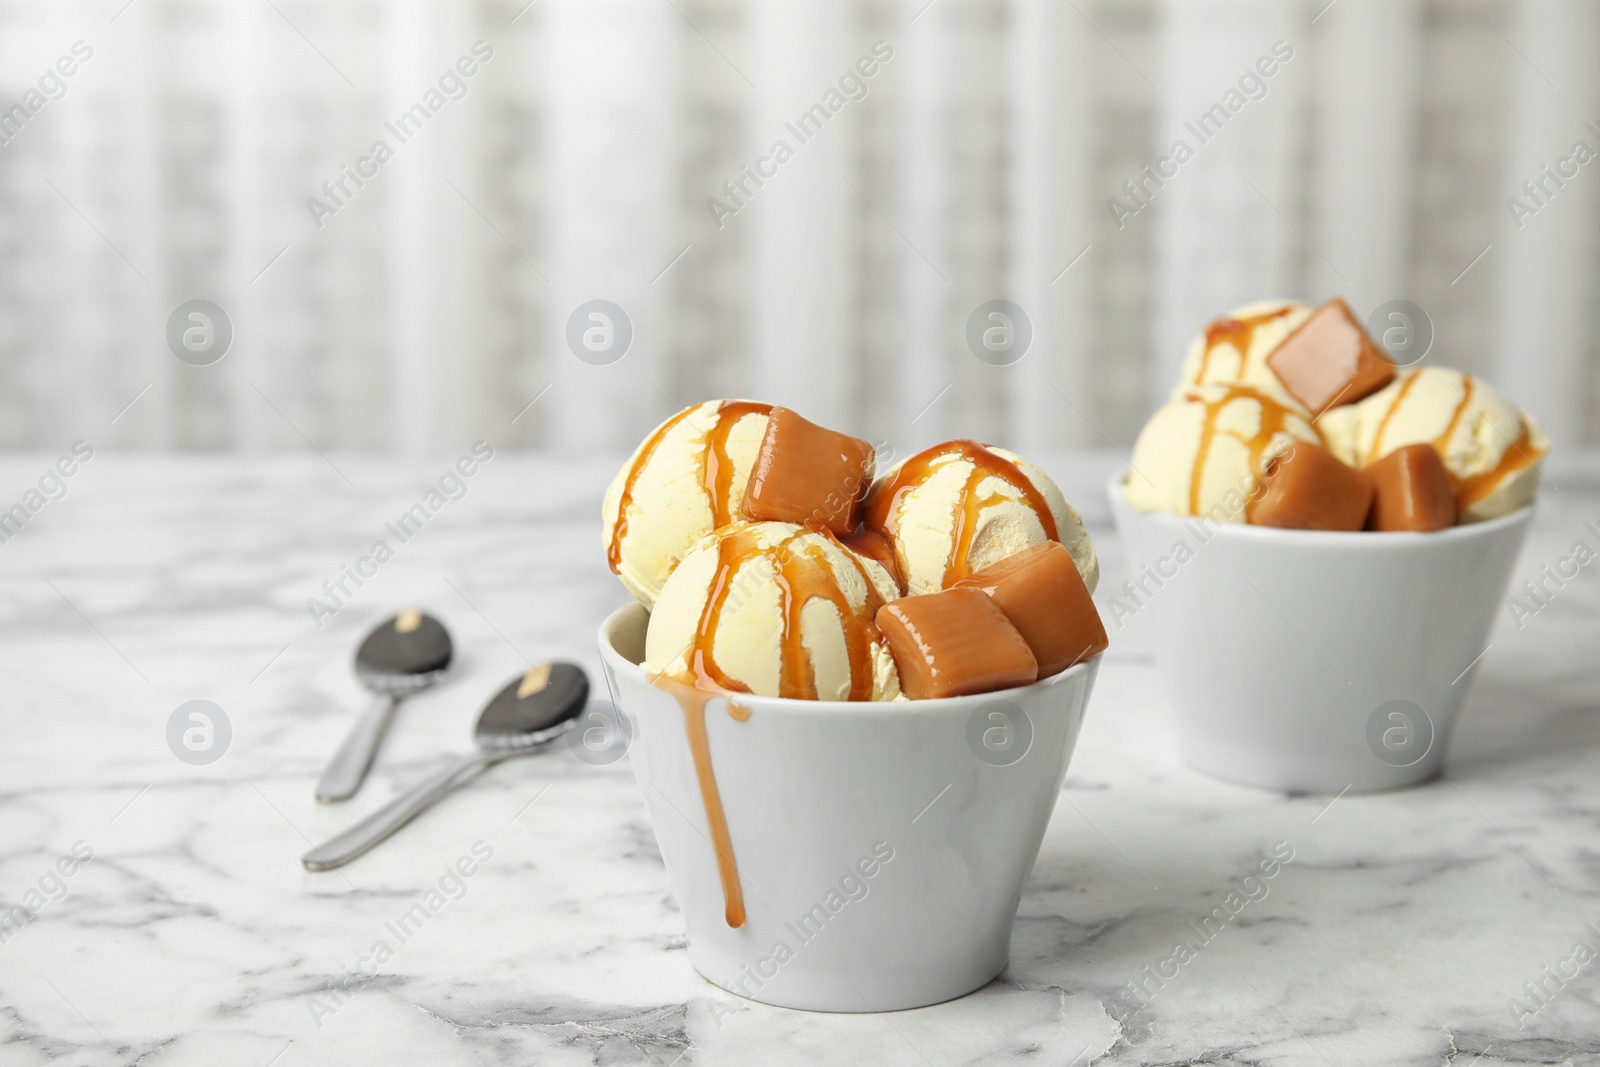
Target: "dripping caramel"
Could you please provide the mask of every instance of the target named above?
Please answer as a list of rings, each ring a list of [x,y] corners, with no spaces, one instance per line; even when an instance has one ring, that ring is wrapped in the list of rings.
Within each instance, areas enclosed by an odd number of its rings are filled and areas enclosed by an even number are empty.
[[[866,504],[865,527],[886,537],[892,545],[897,542],[899,516],[905,495],[923,484],[935,468],[945,463],[963,459],[973,465],[956,506],[956,529],[940,585],[941,589],[972,573],[968,556],[977,531],[980,514],[987,507],[1012,499],[997,493],[980,498],[976,491],[985,479],[993,477],[1018,490],[1043,527],[1047,540],[1060,540],[1054,515],[1043,495],[1016,464],[973,440],[956,440],[940,444],[907,459],[887,482],[874,486]],[[901,575],[907,572],[902,558],[897,569]]]

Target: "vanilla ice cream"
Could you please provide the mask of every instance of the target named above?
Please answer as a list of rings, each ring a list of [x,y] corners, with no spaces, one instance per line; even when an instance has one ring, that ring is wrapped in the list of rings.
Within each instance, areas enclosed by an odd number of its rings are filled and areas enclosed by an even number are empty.
[[[1125,498],[1136,510],[1205,516],[1224,522],[1245,523],[1249,504],[1259,496],[1265,466],[1299,441],[1322,444],[1321,434],[1298,406],[1291,408],[1249,384],[1208,384],[1184,389],[1152,415],[1136,440],[1125,485]]]
[[[1035,465],[1006,449],[951,440],[899,463],[875,483],[866,502],[866,525],[889,540],[908,596],[941,591],[957,580],[1044,541],[1057,539],[1068,549],[1091,593],[1098,582],[1099,567],[1094,548],[1077,512],[1066,501],[1057,485]]]
[[[1528,503],[1534,496],[1540,476],[1539,468],[1550,442],[1535,422],[1496,390],[1468,374],[1442,367],[1425,367],[1403,372],[1389,386],[1354,404],[1330,409],[1318,422],[1331,450],[1351,466],[1366,467],[1406,444],[1431,443],[1441,455],[1456,487],[1460,522],[1481,521],[1510,513]]]
[[[742,518],[741,505],[749,476],[766,430],[770,405],[744,401],[720,400],[695,405],[672,416],[648,436],[614,478],[604,497],[602,534],[611,567],[628,590],[649,609],[670,574],[690,547],[717,528]]]
[[[1236,383],[1248,385],[1292,411],[1304,416],[1309,414],[1301,403],[1289,393],[1267,362],[1267,358],[1292,333],[1309,318],[1315,309],[1299,301],[1269,300],[1248,304],[1213,322],[1189,344],[1172,398],[1177,400],[1190,388],[1198,385]]]
[[[893,655],[872,620],[879,606],[901,596],[893,579],[880,564],[852,553],[824,530],[777,522],[735,523],[699,541],[686,553],[661,588],[648,625],[644,666],[646,671],[713,688],[776,696],[828,700],[890,700],[901,696]]]

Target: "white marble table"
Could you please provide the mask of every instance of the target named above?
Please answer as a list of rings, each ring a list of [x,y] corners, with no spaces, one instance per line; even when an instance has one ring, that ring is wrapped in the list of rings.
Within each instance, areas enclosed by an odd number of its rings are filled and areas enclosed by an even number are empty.
[[[1579,938],[1600,947],[1600,618],[1600,581],[1587,569],[1520,629],[1502,616],[1441,781],[1406,793],[1337,799],[1272,795],[1207,780],[1179,764],[1138,622],[1115,634],[1065,790],[1022,901],[1009,970],[986,990],[950,1004],[888,1016],[821,1016],[747,1004],[700,981],[687,966],[682,927],[627,762],[590,768],[563,749],[501,766],[341,873],[305,874],[299,853],[465,747],[478,705],[528,657],[573,656],[594,670],[593,631],[623,594],[599,556],[597,502],[614,464],[498,456],[319,631],[305,601],[356,561],[449,462],[303,457],[175,460],[97,454],[0,554],[4,748],[0,748],[0,901],[38,904],[33,920],[0,935],[0,1063],[177,1065],[757,1063],[950,1065],[1015,1059],[1042,1064],[1600,1064],[1599,964],[1566,965]],[[344,807],[318,807],[310,784],[362,701],[347,665],[352,642],[383,612],[417,601],[449,621],[460,651],[455,678],[404,707],[368,787]],[[1516,580],[1555,562],[1600,514],[1600,462],[1559,462]],[[1144,1004],[1128,989],[1233,888],[1248,864],[1282,840],[1295,856],[1246,909]],[[195,767],[174,758],[164,732],[175,707],[196,698],[224,708],[234,736],[220,761]],[[1111,456],[1046,463],[1092,524],[1112,587],[1124,576],[1101,492]],[[490,857],[401,942],[390,927],[475,848]],[[55,455],[0,459],[0,501],[17,500]],[[1544,980],[1552,1002],[1520,1020],[1508,1003]],[[51,874],[74,847],[93,858]],[[381,939],[393,957],[371,961]]]

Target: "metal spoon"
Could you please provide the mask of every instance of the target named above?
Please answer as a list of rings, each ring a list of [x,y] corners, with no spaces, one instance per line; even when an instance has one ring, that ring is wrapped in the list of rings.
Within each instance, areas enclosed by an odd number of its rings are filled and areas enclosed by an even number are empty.
[[[346,864],[384,840],[431,805],[490,766],[506,759],[539,751],[572,727],[588,699],[589,683],[584,671],[573,663],[557,662],[537,665],[508,683],[482,711],[475,729],[476,752],[429,779],[302,857],[302,864],[310,871],[326,871]]]
[[[355,671],[362,684],[375,695],[315,785],[316,800],[327,803],[349,799],[361,786],[400,699],[435,684],[444,674],[454,653],[450,636],[440,621],[419,611],[409,609],[384,622],[366,636],[355,655]]]

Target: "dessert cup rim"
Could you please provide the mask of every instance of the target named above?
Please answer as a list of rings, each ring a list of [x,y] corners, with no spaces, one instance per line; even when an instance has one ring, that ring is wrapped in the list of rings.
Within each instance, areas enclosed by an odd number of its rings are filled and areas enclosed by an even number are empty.
[[[717,694],[713,699],[721,698],[753,710],[820,716],[842,715],[882,717],[951,712],[967,713],[989,701],[1006,700],[1020,704],[1030,703],[1052,688],[1072,684],[1094,672],[1103,653],[1050,677],[1028,685],[963,696],[914,700],[868,701],[809,700],[738,693]],[[605,665],[613,670],[630,672],[630,676],[642,684],[651,684],[645,671],[616,648],[613,642],[616,631],[626,619],[636,612],[649,613],[636,601],[627,601],[613,610],[601,625],[598,635],[599,650]]]
[[[1214,536],[1273,541],[1311,546],[1337,547],[1350,551],[1380,551],[1404,545],[1432,544],[1486,536],[1528,522],[1536,508],[1536,500],[1498,518],[1463,524],[1432,532],[1388,531],[1339,531],[1292,529],[1239,523],[1221,523],[1207,530]],[[1205,517],[1162,511],[1144,511],[1131,506],[1122,490],[1132,468],[1125,468],[1111,476],[1108,486],[1113,511],[1130,515],[1155,523],[1164,523],[1176,530],[1184,528],[1187,523]]]

